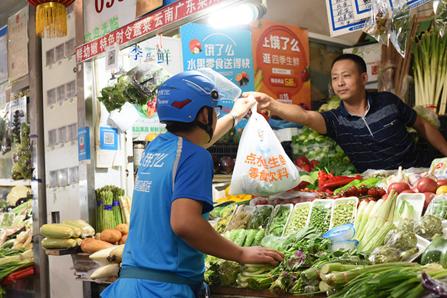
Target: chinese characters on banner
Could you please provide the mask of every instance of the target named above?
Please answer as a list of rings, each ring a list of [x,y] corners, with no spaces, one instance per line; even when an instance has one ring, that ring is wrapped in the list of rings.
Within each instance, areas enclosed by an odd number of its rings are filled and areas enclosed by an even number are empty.
[[[91,41],[76,48],[76,62],[79,63],[88,60],[97,55],[104,53],[107,47],[114,44],[122,45],[126,43],[149,34],[175,22],[179,21],[202,11],[217,4],[222,2],[222,0],[179,0],[154,12],[150,13],[142,18],[132,22],[125,26],[115,30],[101,37]]]
[[[197,24],[189,24],[181,27],[180,32],[182,39],[182,46],[184,70],[194,70],[202,68],[211,68],[218,72],[240,87],[244,91],[253,91],[253,68],[251,48],[251,32],[247,29],[218,30],[205,25]]]
[[[266,21],[262,21],[259,25],[253,28],[253,50],[255,73],[254,86],[256,91],[264,92],[275,98],[284,101],[302,105],[310,109],[311,93],[311,89],[309,73],[309,52],[308,35],[307,31],[293,26],[273,23]]]
[[[181,27],[180,32],[182,39],[182,48],[184,71],[205,68],[210,68],[221,74],[238,86],[243,91],[254,91],[254,75],[252,54],[251,31],[243,28],[219,30],[202,24],[188,24]],[[222,115],[229,113],[233,107],[233,103],[234,98],[220,98],[219,103],[222,107]],[[247,121],[244,119],[238,124],[237,128],[243,128]]]
[[[262,155],[258,155],[254,153],[249,153],[245,158],[244,163],[250,166],[248,175],[250,179],[270,183],[276,181],[280,181],[289,178],[289,174],[286,165],[286,159],[281,155],[272,155],[266,159]]]

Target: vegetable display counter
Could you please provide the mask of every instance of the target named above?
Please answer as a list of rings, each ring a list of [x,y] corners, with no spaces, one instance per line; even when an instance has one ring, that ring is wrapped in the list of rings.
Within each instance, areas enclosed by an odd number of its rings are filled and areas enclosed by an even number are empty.
[[[288,295],[283,294],[277,295],[267,290],[261,291],[247,289],[243,289],[223,287],[211,287],[211,298],[222,298],[249,297],[253,297],[274,298],[278,297],[285,298],[301,298],[308,297],[310,296]],[[311,296],[316,298],[323,297],[327,297],[324,295],[315,295]]]

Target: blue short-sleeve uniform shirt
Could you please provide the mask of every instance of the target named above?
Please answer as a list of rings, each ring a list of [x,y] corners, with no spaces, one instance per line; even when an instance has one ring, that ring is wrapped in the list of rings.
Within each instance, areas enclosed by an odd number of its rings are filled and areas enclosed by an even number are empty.
[[[369,108],[366,114],[362,117],[349,114],[342,101],[339,108],[322,113],[327,129],[327,135],[336,141],[346,154],[359,172],[362,172],[368,169],[395,169],[401,166],[407,168],[419,165],[420,157],[417,151],[415,144],[407,130],[407,126],[413,126],[416,120],[417,115],[415,111],[392,93],[386,92],[380,92],[376,93],[367,93],[368,106]]]
[[[168,271],[193,280],[201,280],[204,272],[204,255],[199,251],[191,247],[174,233],[170,224],[171,203],[175,200],[183,197],[202,202],[204,215],[211,210],[213,205],[212,196],[213,163],[210,153],[205,149],[171,133],[166,133],[156,138],[145,150],[141,159],[135,184],[131,213],[129,233],[123,255],[122,266],[129,266]],[[119,279],[102,293],[102,297],[193,297],[192,291],[186,285],[162,283],[137,279]]]

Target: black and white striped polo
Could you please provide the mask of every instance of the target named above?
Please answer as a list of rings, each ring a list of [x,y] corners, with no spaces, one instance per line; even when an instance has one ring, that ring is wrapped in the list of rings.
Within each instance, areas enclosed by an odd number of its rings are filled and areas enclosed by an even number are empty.
[[[407,168],[417,165],[419,157],[415,144],[406,128],[408,126],[413,126],[416,120],[417,115],[415,111],[401,100],[394,94],[387,92],[380,92],[376,93],[367,93],[368,106],[369,108],[363,117],[352,115],[345,109],[342,101],[339,108],[322,113],[327,127],[327,135],[336,141],[345,152],[360,173],[368,169],[396,169],[400,166]]]

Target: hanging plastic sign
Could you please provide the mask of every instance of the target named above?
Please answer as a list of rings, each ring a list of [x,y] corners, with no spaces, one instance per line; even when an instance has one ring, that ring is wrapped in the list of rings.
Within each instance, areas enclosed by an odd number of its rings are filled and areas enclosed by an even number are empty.
[[[142,18],[132,22],[101,37],[80,46],[76,48],[76,62],[78,63],[83,62],[105,52],[108,45],[117,43],[118,45],[122,45],[154,32],[183,19],[197,14],[217,4],[224,2],[223,0],[180,0],[151,13],[150,13]]]
[[[327,13],[328,17],[330,32],[330,36],[337,36],[360,30],[365,26],[366,20],[359,20],[356,16],[356,12],[353,5],[353,0],[326,0]]]
[[[304,105],[305,107],[310,108],[311,94],[309,67],[310,59],[309,54],[308,31],[295,26],[284,24],[280,24],[263,20],[258,25],[253,27],[253,53],[255,64],[255,90],[266,93],[275,98],[287,102]]]
[[[89,127],[82,127],[78,129],[78,157],[79,161],[89,160],[91,159],[90,148],[90,131]]]
[[[366,18],[370,17],[371,11],[371,0],[353,0],[352,3],[352,8],[353,6],[355,20],[362,20]],[[407,0],[406,4],[410,8],[415,8],[433,0]],[[389,3],[392,10],[396,4],[397,6],[398,0],[389,0]]]

